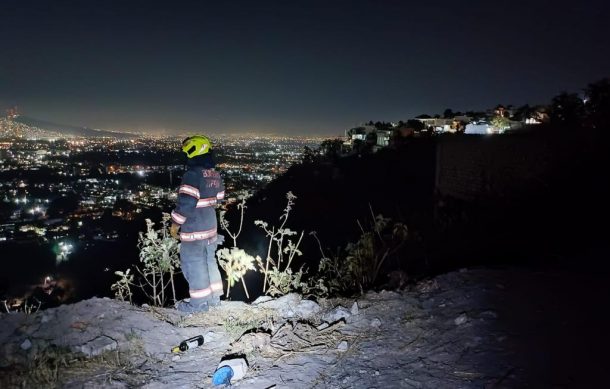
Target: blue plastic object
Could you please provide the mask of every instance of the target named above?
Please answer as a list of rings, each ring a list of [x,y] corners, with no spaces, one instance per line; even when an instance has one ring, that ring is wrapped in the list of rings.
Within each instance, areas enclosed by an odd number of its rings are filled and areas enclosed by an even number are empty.
[[[212,379],[213,385],[231,385],[231,380],[234,375],[233,369],[229,366],[222,366],[214,372]]]

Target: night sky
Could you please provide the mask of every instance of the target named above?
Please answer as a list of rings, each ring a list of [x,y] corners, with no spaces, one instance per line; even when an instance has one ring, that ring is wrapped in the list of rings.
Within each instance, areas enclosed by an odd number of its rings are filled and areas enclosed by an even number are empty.
[[[496,104],[547,103],[552,96],[564,90],[579,91],[590,82],[610,75],[610,8],[605,1],[337,1],[124,1],[43,1],[3,0],[0,4],[0,108],[18,105],[24,115],[51,121],[108,129],[159,130],[199,130],[213,132],[268,132],[298,134],[338,134],[356,124],[370,120],[405,120],[422,113],[438,113],[449,107],[455,110],[485,109]]]

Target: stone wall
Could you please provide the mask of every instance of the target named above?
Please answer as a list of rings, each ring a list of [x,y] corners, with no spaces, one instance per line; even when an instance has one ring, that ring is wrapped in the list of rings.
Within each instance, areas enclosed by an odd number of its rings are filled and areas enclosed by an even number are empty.
[[[437,194],[466,201],[511,199],[517,196],[526,196],[531,193],[537,193],[548,186],[549,179],[564,165],[568,166],[571,158],[577,158],[578,154],[591,145],[586,137],[578,138],[555,137],[536,134],[522,134],[518,135],[502,135],[480,136],[475,135],[443,137],[438,141],[435,185]]]

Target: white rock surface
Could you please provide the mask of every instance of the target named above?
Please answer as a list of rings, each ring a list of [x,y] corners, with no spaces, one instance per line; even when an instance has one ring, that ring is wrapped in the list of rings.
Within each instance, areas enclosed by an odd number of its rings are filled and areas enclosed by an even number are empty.
[[[28,339],[25,339],[22,344],[21,342],[20,348],[23,350],[29,350],[32,346],[32,344],[30,340]]]
[[[313,317],[321,311],[321,307],[315,302],[310,300],[301,300],[295,309],[295,313],[296,317],[303,319],[308,319]]]
[[[359,307],[357,301],[354,301],[350,310],[351,315],[358,315],[359,313]]]
[[[333,309],[333,310],[322,316],[322,320],[323,320],[329,323],[333,323],[338,321],[342,319],[346,319],[345,320],[351,316],[351,312],[349,310],[342,306],[338,306]]]
[[[454,321],[455,325],[459,326],[464,324],[468,321],[468,317],[466,313],[463,313],[456,317]]]
[[[143,308],[108,299],[92,299],[39,312],[35,314],[0,314],[0,383],[0,387],[24,386],[7,381],[18,366],[28,366],[46,350],[77,350],[88,355],[111,350],[103,365],[79,365],[59,366],[57,387],[78,387],[209,388],[211,375],[221,359],[234,351],[234,331],[247,331],[251,316],[240,317],[240,312],[270,309],[289,316],[292,323],[303,323],[298,314],[313,315],[310,330],[323,335],[311,343],[295,334],[285,334],[285,349],[274,347],[274,333],[283,323],[277,323],[267,331],[259,329],[244,337],[252,351],[247,361],[254,367],[239,384],[239,389],[282,388],[426,388],[545,387],[551,382],[568,387],[594,387],[606,377],[600,357],[606,352],[604,335],[610,326],[599,310],[603,310],[608,285],[573,273],[548,275],[521,271],[472,269],[438,276],[423,287],[401,293],[371,292],[359,297],[359,314],[354,314],[343,307],[353,307],[353,300],[333,300],[339,309],[318,312],[319,307],[297,295],[290,295],[249,305],[238,302],[225,302],[210,313],[230,312],[231,321],[219,316],[200,325],[181,320],[174,310]],[[202,346],[176,356],[170,349],[183,340],[200,334],[206,339]],[[321,324],[319,317],[346,318],[346,322],[329,328],[329,323]],[[539,361],[548,361],[548,350],[554,350],[552,362],[572,368],[563,370],[550,362],[540,366]],[[305,352],[290,352],[295,343],[305,347]],[[590,302],[591,311],[583,311],[583,301]],[[110,364],[119,354],[121,366]],[[24,387],[37,387],[33,381]],[[69,374],[73,368],[79,375]]]
[[[257,306],[276,310],[279,316],[286,318],[294,318],[307,319],[311,318],[320,312],[321,308],[316,302],[309,300],[303,299],[297,294],[292,293],[281,297],[276,300],[269,300],[258,304]]]
[[[115,340],[103,335],[96,338],[82,345],[76,346],[72,348],[74,351],[78,351],[90,357],[100,355],[104,353],[109,351],[116,350],[119,344]]]

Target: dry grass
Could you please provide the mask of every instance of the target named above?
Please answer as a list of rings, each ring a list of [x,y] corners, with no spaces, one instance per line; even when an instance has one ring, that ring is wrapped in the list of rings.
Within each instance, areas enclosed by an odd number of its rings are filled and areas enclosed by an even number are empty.
[[[68,383],[74,386],[79,387],[86,383],[93,383],[97,385],[106,386],[113,381],[119,381],[125,383],[129,386],[140,385],[148,380],[149,375],[142,372],[130,362],[134,353],[122,353],[118,351],[112,351],[95,357],[89,358],[76,354],[66,349],[54,347],[50,347],[38,353],[28,365],[14,365],[4,369],[0,375],[0,388],[54,388],[63,386]]]
[[[319,330],[308,322],[295,322],[287,321],[274,332],[249,332],[243,335],[236,341],[232,345],[232,352],[249,354],[255,352],[264,358],[270,358],[276,361],[280,359],[298,354],[324,352],[335,349],[338,343],[343,340],[347,340],[354,337],[343,334],[339,331],[344,325],[344,322],[339,322],[334,324],[329,327]]]
[[[207,328],[221,326],[229,335],[232,341],[239,338],[242,334],[250,330],[260,329],[273,330],[280,319],[275,310],[249,305],[242,302],[223,302],[221,308],[212,308],[207,312],[186,317],[180,322],[179,326],[184,327],[202,327]]]

